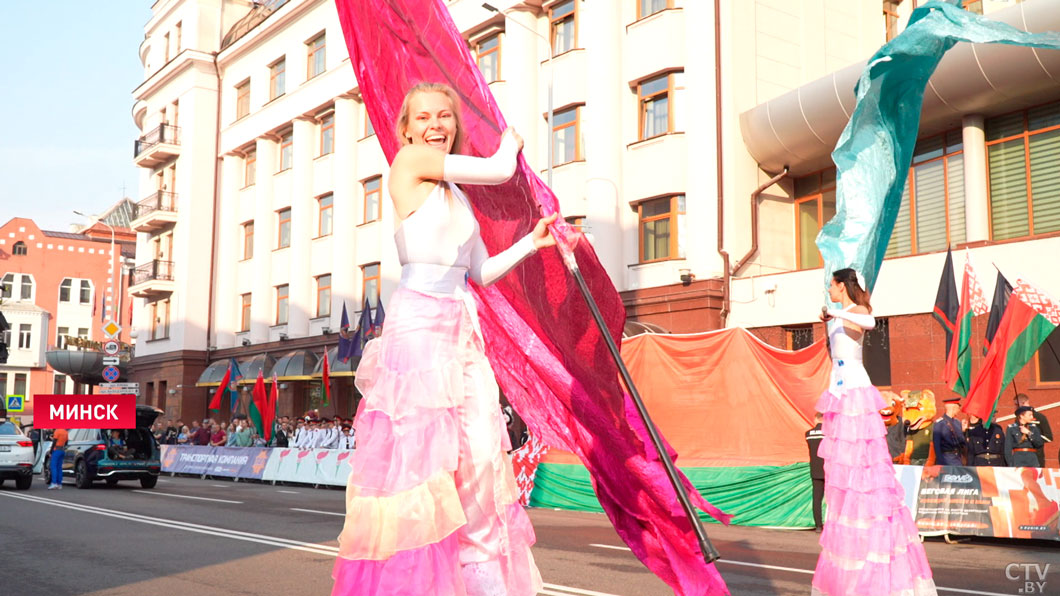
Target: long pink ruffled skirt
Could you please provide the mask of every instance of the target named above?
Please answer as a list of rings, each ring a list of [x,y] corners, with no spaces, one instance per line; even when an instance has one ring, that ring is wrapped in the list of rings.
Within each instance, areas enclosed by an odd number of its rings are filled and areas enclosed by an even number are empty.
[[[827,507],[826,521],[820,542],[822,549],[813,579],[812,595],[851,596],[916,596],[937,594],[931,572],[913,518],[904,503],[902,486],[897,481],[885,438],[885,428],[879,412],[885,405],[875,386],[850,388],[838,396],[826,391],[816,406],[824,416],[822,428],[824,436],[818,452],[825,461],[825,500]]]
[[[536,539],[528,517],[518,502],[518,489],[505,449],[510,448],[498,401],[499,391],[466,303],[458,298],[436,297],[400,288],[392,297],[383,336],[368,343],[358,368],[356,385],[364,396],[355,421],[358,439],[346,493],[346,517],[333,574],[333,595],[534,596],[541,588],[541,580],[529,548]]]

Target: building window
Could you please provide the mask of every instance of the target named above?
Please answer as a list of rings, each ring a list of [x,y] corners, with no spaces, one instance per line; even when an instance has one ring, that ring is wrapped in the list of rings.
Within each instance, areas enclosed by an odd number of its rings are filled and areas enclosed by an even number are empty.
[[[71,296],[72,286],[73,280],[69,278],[65,278],[60,284],[59,295],[59,301],[62,302],[67,302],[67,303],[71,301]]]
[[[235,86],[236,96],[236,120],[240,119],[248,115],[250,110],[250,81],[248,79]]]
[[[787,327],[783,328],[785,335],[785,349],[794,351],[803,349],[812,345],[814,340],[813,326],[800,326],[798,327]]]
[[[25,274],[21,275],[20,300],[32,300],[33,296],[33,290],[34,284],[31,276]]]
[[[327,236],[332,234],[333,222],[333,195],[329,193],[320,197],[318,200],[319,209],[318,220],[318,236]]]
[[[289,306],[289,285],[285,284],[276,287],[276,325],[288,324]]]
[[[365,131],[365,138],[375,135],[374,127],[368,114],[367,110],[365,110],[365,115],[364,117],[365,123],[364,127]]]
[[[898,14],[898,7],[902,0],[883,0],[883,12],[885,23],[886,41],[890,41],[898,34],[897,29],[899,15]]]
[[[580,144],[580,107],[574,107],[559,111],[553,114],[552,140],[553,144],[553,165],[560,165],[582,159]]]
[[[161,300],[150,304],[151,319],[151,340],[167,339],[169,335],[170,300]]]
[[[381,175],[365,180],[363,184],[364,190],[364,222],[367,223],[379,220],[380,214],[381,184]]]
[[[277,212],[278,218],[278,241],[277,248],[286,248],[290,246],[291,238],[291,209],[287,208]]]
[[[965,242],[965,204],[963,178],[963,147],[961,130],[919,139],[915,148],[899,211],[885,256],[889,258],[945,250],[948,246]]]
[[[32,336],[32,326],[29,324],[19,324],[19,334],[18,345],[19,349],[29,350],[31,346]]]
[[[325,68],[325,55],[326,43],[325,34],[321,34],[307,43],[308,52],[307,63],[307,79],[310,79],[324,72]]]
[[[638,8],[638,19],[644,18],[668,8],[672,8],[673,0],[636,0]]]
[[[241,325],[240,330],[243,332],[249,331],[251,324],[251,293],[241,294]]]
[[[248,187],[254,185],[256,182],[256,160],[257,162],[256,150],[251,150],[246,153],[244,160],[244,187]]]
[[[821,256],[814,242],[822,226],[835,215],[836,195],[835,169],[831,168],[795,180],[795,215],[797,268],[802,269],[810,269],[822,266]]]
[[[285,94],[285,59],[281,58],[270,66],[270,100],[275,99]]]
[[[320,156],[331,154],[334,150],[334,112],[329,112],[320,119]]]
[[[968,0],[963,3],[963,9],[974,14],[983,15],[983,0]]]
[[[67,337],[69,334],[69,327],[57,327],[56,348],[60,350],[66,349],[67,345]]]
[[[8,272],[0,281],[0,298],[8,299],[12,297],[14,278],[14,274]]]
[[[290,169],[293,164],[293,131],[289,131],[281,136],[280,147],[280,158],[278,171],[282,172]]]
[[[243,258],[244,260],[253,258],[254,252],[254,221],[243,223]]]
[[[15,256],[23,256],[27,255],[27,245],[22,241],[18,241],[13,245],[12,250],[12,254]]]
[[[316,277],[317,292],[317,298],[316,317],[322,317],[329,316],[331,311],[331,274],[327,274]]]
[[[1058,157],[1060,153],[1060,102],[988,119],[986,125],[991,232],[993,241],[1031,236],[1060,231],[1060,178],[1056,174]]]
[[[1060,332],[1054,330],[1038,350],[1036,355],[1037,361],[1038,382],[1043,383],[1060,383]]]
[[[639,254],[641,263],[654,262],[683,256],[683,247],[678,244],[681,229],[684,225],[685,195],[676,195],[641,201],[637,206],[639,225]]]
[[[368,302],[368,308],[374,308],[378,305],[380,296],[380,267],[379,263],[366,264],[362,266],[362,292],[363,300]]]
[[[88,339],[89,333],[89,329],[87,328],[78,328],[78,332],[77,337],[81,339]]]
[[[577,19],[577,11],[576,0],[568,0],[555,4],[549,8],[550,29],[553,57],[576,48]]]
[[[498,33],[477,41],[475,47],[476,63],[486,82],[489,83],[500,80],[500,34]]]
[[[88,304],[92,303],[92,289],[90,281],[82,279],[80,282],[80,294],[79,299],[81,304]]]
[[[27,392],[27,375],[24,373],[14,373],[14,395],[20,395],[25,396]]]
[[[684,71],[677,71],[644,80],[638,84],[639,118],[639,139],[643,140],[671,132],[684,130],[684,123],[681,114],[683,109],[682,101],[684,94]]]
[[[53,378],[53,394],[65,394],[66,384],[66,376],[61,374],[55,374]]]
[[[880,387],[889,387],[891,383],[891,369],[889,335],[889,323],[887,318],[876,317],[876,327],[864,333],[863,347],[865,368],[873,385]]]

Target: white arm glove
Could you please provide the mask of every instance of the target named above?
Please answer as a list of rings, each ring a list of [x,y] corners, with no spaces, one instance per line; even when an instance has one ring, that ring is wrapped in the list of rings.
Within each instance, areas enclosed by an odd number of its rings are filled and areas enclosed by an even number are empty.
[[[484,287],[491,285],[508,273],[524,260],[538,251],[533,242],[532,234],[528,234],[507,249],[496,255],[490,257],[480,236],[476,232],[476,240],[471,255],[470,278],[477,284]]]
[[[443,181],[461,184],[500,184],[510,179],[515,172],[517,161],[518,146],[512,134],[505,134],[496,152],[490,157],[484,158],[455,154],[447,154],[444,159],[443,168]]]
[[[832,318],[843,319],[852,323],[865,330],[870,330],[875,328],[875,319],[871,314],[863,313],[853,313],[849,311],[836,309],[829,309],[827,312]]]

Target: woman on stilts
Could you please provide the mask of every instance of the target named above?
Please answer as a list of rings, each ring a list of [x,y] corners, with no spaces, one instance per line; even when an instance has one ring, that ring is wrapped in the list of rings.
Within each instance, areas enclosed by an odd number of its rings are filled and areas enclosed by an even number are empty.
[[[820,542],[822,549],[812,583],[812,596],[919,596],[937,594],[931,572],[912,517],[903,500],[903,490],[897,480],[885,439],[886,431],[879,412],[885,405],[879,391],[872,385],[862,361],[862,345],[865,332],[875,327],[868,294],[853,268],[834,271],[829,290],[830,301],[842,304],[842,309],[822,309],[821,320],[827,323],[833,363],[830,387],[819,400],[817,410],[823,414],[823,439],[818,452],[825,461],[825,498],[827,514]]]
[[[528,517],[518,502],[518,491],[506,451],[510,449],[499,403],[499,390],[485,354],[473,298],[467,288],[468,279],[485,286],[495,282],[536,251],[556,244],[547,227],[557,216],[540,219],[532,232],[498,255],[489,257],[467,198],[455,184],[500,184],[512,177],[523,140],[509,128],[492,158],[478,158],[456,154],[461,142],[460,105],[454,90],[441,84],[420,83],[407,92],[395,128],[403,147],[393,161],[387,186],[399,221],[395,239],[402,270],[399,286],[390,299],[383,336],[368,343],[358,368],[356,385],[364,396],[357,413],[358,449],[353,453],[346,497],[346,517],[333,574],[333,595],[440,596],[533,596],[541,589],[541,580],[529,548],[535,537]]]

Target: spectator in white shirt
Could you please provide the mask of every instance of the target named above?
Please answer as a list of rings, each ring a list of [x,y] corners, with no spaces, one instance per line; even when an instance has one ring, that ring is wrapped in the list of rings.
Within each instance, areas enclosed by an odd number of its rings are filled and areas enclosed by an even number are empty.
[[[351,426],[343,424],[341,429],[341,433],[339,437],[338,449],[354,449],[355,443],[355,437],[354,432]]]

